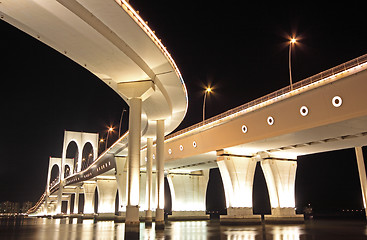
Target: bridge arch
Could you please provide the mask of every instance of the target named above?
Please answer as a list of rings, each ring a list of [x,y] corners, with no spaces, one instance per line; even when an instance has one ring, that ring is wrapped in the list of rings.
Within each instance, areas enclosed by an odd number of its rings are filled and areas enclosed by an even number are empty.
[[[73,139],[72,139],[67,143],[66,148],[66,152],[65,159],[72,159],[72,164],[74,171],[75,172],[78,167],[78,161],[80,153],[80,148],[78,142]]]
[[[50,179],[50,184],[51,184],[58,179],[59,179],[60,172],[60,168],[58,164],[53,164],[51,168],[51,171],[49,172],[50,176],[49,175]],[[50,187],[50,186],[51,185],[47,186]]]
[[[82,154],[82,161],[81,170],[83,170],[87,168],[95,159],[94,150],[93,144],[89,141],[84,144],[81,154]]]
[[[95,159],[95,158],[98,154],[98,140],[99,136],[98,133],[87,133],[83,132],[65,131],[64,134],[63,158],[64,159],[68,158],[67,154],[67,150],[70,144],[73,142],[77,145],[76,149],[78,150],[78,156],[74,157],[75,163],[76,162],[73,167],[74,171],[74,173],[76,172],[80,172],[82,169],[82,158],[83,150],[85,147],[90,145],[92,150],[93,160]]]
[[[50,190],[50,184],[59,180],[56,179],[60,179],[61,175],[61,158],[56,158],[50,157],[49,160],[49,165],[47,175],[47,177],[46,190],[48,194]]]
[[[65,166],[64,164],[64,178],[69,177],[67,176],[71,175],[71,170],[70,166],[66,164]]]

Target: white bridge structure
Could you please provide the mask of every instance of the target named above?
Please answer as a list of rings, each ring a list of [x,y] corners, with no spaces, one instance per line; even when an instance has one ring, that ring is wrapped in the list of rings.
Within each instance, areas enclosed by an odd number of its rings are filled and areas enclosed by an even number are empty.
[[[298,156],[314,153],[355,147],[360,176],[363,200],[366,208],[367,182],[362,150],[367,141],[367,54],[294,84],[292,90],[287,87],[170,135],[184,118],[188,104],[186,88],[175,62],[155,34],[125,0],[49,0],[1,0],[0,5],[0,17],[4,20],[55,49],[81,65],[97,76],[121,96],[130,105],[129,130],[98,157],[98,134],[65,131],[62,158],[50,158],[48,178],[45,192],[29,213],[36,216],[61,216],[62,202],[68,200],[70,206],[70,196],[74,195],[74,212],[68,214],[79,214],[79,197],[82,192],[84,196],[83,217],[94,217],[94,189],[98,188],[98,219],[124,218],[127,225],[136,225],[142,220],[150,222],[154,219],[157,226],[164,226],[164,175],[168,179],[172,201],[172,219],[205,219],[205,200],[209,169],[219,167],[224,186],[228,214],[220,217],[223,223],[259,223],[261,217],[253,214],[252,191],[256,164],[259,160],[268,186],[272,214],[265,217],[265,221],[298,221],[304,217],[295,214],[295,181]],[[67,147],[74,142],[80,154],[75,158],[66,158]],[[90,146],[90,165],[83,165],[83,153],[86,145]],[[51,180],[51,170],[55,164],[59,169],[59,177]],[[116,194],[118,198],[118,210],[115,212]]]

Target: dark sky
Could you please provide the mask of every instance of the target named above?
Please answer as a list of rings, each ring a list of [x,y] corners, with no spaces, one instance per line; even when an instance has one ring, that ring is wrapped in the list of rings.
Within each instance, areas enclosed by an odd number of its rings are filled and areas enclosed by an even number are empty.
[[[289,85],[288,66],[288,35],[296,35],[299,40],[292,54],[292,74],[295,82],[367,53],[367,19],[362,6],[352,3],[321,6],[305,0],[302,5],[281,3],[270,5],[264,2],[249,5],[247,1],[227,1],[223,2],[203,1],[155,1],[131,0],[131,4],[156,33],[171,54],[181,71],[189,93],[189,110],[178,130],[201,121],[203,94],[203,86],[210,84],[214,89],[214,95],[207,98],[207,118]],[[107,125],[117,126],[122,109],[127,106],[115,93],[89,72],[67,58],[4,22],[0,20],[0,59],[1,63],[0,80],[1,137],[0,142],[0,201],[9,200],[16,201],[37,200],[44,190],[49,156],[61,156],[64,129],[99,133],[105,136]],[[296,193],[298,207],[310,201],[315,205],[330,206],[331,200],[337,208],[360,207],[361,199],[354,151],[348,150],[302,157],[298,164]],[[264,192],[259,174],[257,170],[255,185],[255,191]],[[123,127],[126,131],[128,115],[124,115]]]

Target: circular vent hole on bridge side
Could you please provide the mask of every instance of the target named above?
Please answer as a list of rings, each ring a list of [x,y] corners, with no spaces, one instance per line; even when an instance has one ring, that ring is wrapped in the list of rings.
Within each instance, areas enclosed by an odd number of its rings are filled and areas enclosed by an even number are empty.
[[[308,108],[306,106],[302,106],[300,109],[300,114],[303,116],[307,116],[309,112]]]
[[[342,98],[339,96],[335,96],[334,98],[333,96],[332,102],[333,106],[337,108],[341,106],[342,104]]]

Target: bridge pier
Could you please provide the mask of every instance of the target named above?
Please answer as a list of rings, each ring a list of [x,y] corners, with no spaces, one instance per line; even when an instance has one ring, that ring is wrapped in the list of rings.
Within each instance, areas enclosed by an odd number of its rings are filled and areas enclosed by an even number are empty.
[[[362,196],[363,200],[363,204],[366,214],[366,219],[367,217],[366,205],[367,195],[367,179],[365,167],[364,158],[363,154],[362,147],[355,147],[355,151],[356,155],[358,169],[360,181]]]
[[[95,205],[94,199],[94,195],[96,187],[96,182],[90,181],[87,182],[87,181],[83,183],[84,197],[84,216],[82,217],[91,218],[94,214],[94,203]]]
[[[118,211],[120,215],[122,212],[126,212],[126,206],[127,202],[126,198],[127,194],[127,187],[126,189],[127,183],[127,158],[125,157],[115,157],[116,175],[117,188],[118,190],[119,202]]]
[[[117,189],[117,183],[115,179],[97,179],[97,183],[96,183],[98,191],[98,214],[97,219],[100,220],[114,220],[115,216],[115,201]]]
[[[253,204],[252,200],[253,182],[255,171],[257,161],[253,158],[247,157],[234,156],[217,151],[217,162],[222,178],[226,199],[227,211],[227,215],[222,215],[220,219],[221,224],[261,224],[261,217],[258,215],[253,215]]]
[[[129,127],[128,150],[128,166],[127,197],[126,218],[125,223],[129,226],[139,226],[139,209],[140,175],[140,159],[141,137],[141,124],[142,102],[150,96],[154,91],[155,87],[153,81],[149,80],[144,81],[126,82],[118,84],[118,91],[128,98],[130,107],[129,114]]]
[[[157,204],[155,221],[157,230],[158,229],[160,229],[164,228],[164,139],[165,125],[165,121],[163,120],[157,120],[156,133],[156,165],[157,177],[156,175],[157,181]]]
[[[264,219],[267,222],[281,222],[285,223],[292,222],[303,222],[304,220],[303,215],[297,215],[295,211],[295,179],[296,175],[297,161],[284,159],[267,159],[260,162],[264,174],[268,189],[271,207],[271,215],[266,215]]]
[[[196,171],[189,174],[169,174],[167,177],[169,183],[172,199],[172,215],[168,216],[168,219],[173,220],[205,220],[209,219],[209,215],[206,214],[206,193],[207,185],[209,177],[209,169],[206,170]]]
[[[70,194],[67,198],[67,214],[70,215],[71,213],[71,196]]]
[[[147,224],[151,224],[152,222],[152,206],[151,208],[152,202],[152,174],[153,154],[153,139],[148,137],[147,142],[147,150],[146,159],[147,157],[146,166],[146,205],[147,209],[145,213],[145,223]]]
[[[79,212],[79,198],[80,188],[78,187],[77,186],[75,190],[74,205],[73,212],[74,214],[78,214]]]

